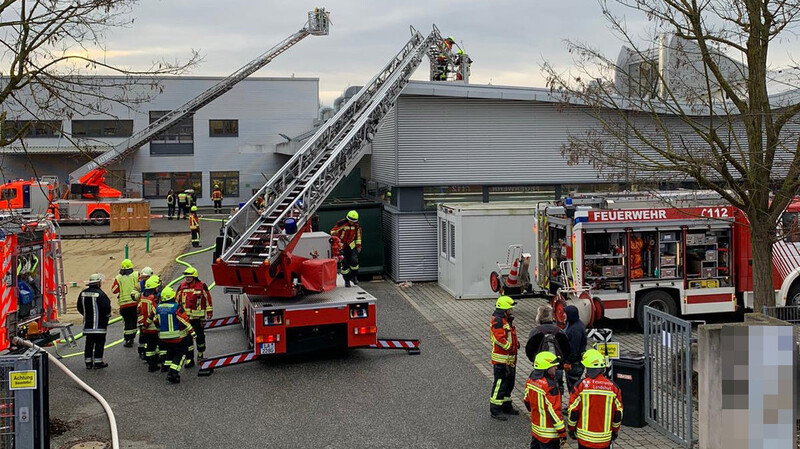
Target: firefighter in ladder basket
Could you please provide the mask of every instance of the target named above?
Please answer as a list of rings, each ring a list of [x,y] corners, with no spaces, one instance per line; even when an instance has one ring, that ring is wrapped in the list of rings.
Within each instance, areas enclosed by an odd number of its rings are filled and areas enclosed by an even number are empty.
[[[358,221],[360,215],[354,210],[350,210],[345,219],[339,220],[330,232],[331,236],[338,238],[342,245],[342,251],[343,259],[340,264],[340,270],[345,282],[345,287],[350,287],[352,283],[358,286],[359,254],[361,251],[362,229]]]

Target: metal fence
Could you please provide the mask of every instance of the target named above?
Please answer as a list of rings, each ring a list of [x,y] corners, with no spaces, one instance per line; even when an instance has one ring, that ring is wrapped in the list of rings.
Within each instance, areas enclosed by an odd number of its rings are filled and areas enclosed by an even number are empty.
[[[646,306],[644,312],[645,389],[645,416],[646,422],[671,439],[687,448],[691,448],[696,442],[693,429],[693,402],[691,336],[692,328],[691,323]]]
[[[795,341],[800,345],[800,306],[763,306],[762,311],[764,315],[784,321],[794,326]]]

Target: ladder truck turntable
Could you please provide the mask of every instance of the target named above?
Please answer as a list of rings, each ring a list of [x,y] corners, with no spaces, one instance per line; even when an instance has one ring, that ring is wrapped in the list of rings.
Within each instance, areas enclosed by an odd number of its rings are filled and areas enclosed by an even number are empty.
[[[329,14],[323,7],[309,12],[307,21],[303,27],[233,73],[186,103],[166,114],[102,154],[88,162],[71,173],[69,187],[62,192],[56,176],[44,176],[40,179],[15,180],[0,186],[0,211],[18,213],[27,216],[42,216],[50,213],[58,222],[90,222],[94,224],[107,224],[110,217],[110,204],[121,202],[133,202],[141,200],[123,198],[120,191],[109,186],[104,182],[108,167],[136,151],[142,146],[183,119],[192,115],[200,109],[231,90],[238,83],[265,66],[281,54],[310,35],[328,35],[330,23]]]
[[[303,145],[280,170],[228,219],[220,230],[212,267],[215,283],[230,295],[238,315],[211,321],[209,327],[240,323],[246,332],[251,350],[206,359],[199,364],[199,375],[210,375],[214,369],[252,361],[259,357],[276,354],[294,354],[333,347],[352,348],[402,349],[411,354],[419,353],[419,339],[378,339],[376,323],[377,299],[356,285],[352,288],[342,288],[343,280],[337,274],[338,239],[322,232],[310,232],[311,218],[330,192],[354,167],[364,154],[365,145],[373,139],[381,120],[391,109],[423,57],[445,51],[442,37],[435,26],[427,38],[412,27],[412,37],[398,53],[354,96]],[[262,210],[255,205],[258,198],[267,199]]]
[[[563,322],[567,305],[577,305],[583,322],[590,325],[602,317],[612,319],[635,319],[642,324],[644,306],[649,306],[673,315],[732,312],[753,307],[752,255],[748,220],[742,211],[728,204],[715,193],[708,191],[678,191],[659,194],[588,194],[538,205],[535,228],[537,247],[534,274],[538,285],[553,295],[553,305],[557,318]],[[781,240],[775,243],[773,255],[773,279],[777,303],[784,306],[800,299],[800,250],[797,243]]]

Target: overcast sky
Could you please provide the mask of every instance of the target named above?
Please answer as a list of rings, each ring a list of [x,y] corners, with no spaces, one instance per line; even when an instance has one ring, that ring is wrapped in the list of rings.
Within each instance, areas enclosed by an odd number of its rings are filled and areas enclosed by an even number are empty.
[[[133,23],[129,28],[115,30],[107,36],[106,60],[110,63],[135,68],[144,68],[155,58],[187,58],[191,49],[199,50],[205,61],[191,71],[192,75],[228,75],[301,27],[306,19],[307,11],[317,6],[330,10],[332,23],[330,36],[321,37],[310,36],[259,71],[255,76],[282,76],[315,77],[320,79],[320,102],[327,106],[349,86],[363,84],[398,51],[410,37],[409,25],[413,25],[426,36],[434,22],[445,35],[451,35],[465,48],[473,60],[471,83],[544,87],[540,64],[546,60],[559,67],[570,67],[572,59],[562,41],[566,38],[590,43],[615,58],[622,44],[610,31],[602,16],[596,0],[424,0],[321,0],[317,3],[303,0],[144,0],[132,12]],[[772,51],[773,61],[785,60],[788,53],[800,54],[800,47],[795,37],[780,43],[781,47]],[[645,30],[647,25],[642,16],[628,11],[626,17],[629,28]],[[426,59],[413,78],[428,79]]]

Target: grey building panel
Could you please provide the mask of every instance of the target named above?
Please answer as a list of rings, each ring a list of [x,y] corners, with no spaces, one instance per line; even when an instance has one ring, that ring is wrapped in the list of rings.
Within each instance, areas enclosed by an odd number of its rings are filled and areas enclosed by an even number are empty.
[[[395,185],[397,178],[396,164],[397,162],[396,154],[397,146],[397,118],[396,109],[394,106],[386,115],[382,121],[374,139],[372,145],[372,154],[373,154],[371,167],[372,171],[372,180],[389,185]]]
[[[397,215],[390,212],[385,209],[382,213],[382,223],[383,227],[382,232],[384,246],[385,262],[385,271],[393,280],[398,278],[396,269],[398,265],[397,258],[398,239],[396,238],[397,220]]]
[[[432,211],[427,213],[400,213],[387,207],[384,212],[384,236],[392,254],[386,256],[390,263],[388,273],[392,279],[399,282],[406,281],[433,281],[438,279],[436,221],[436,213]]]
[[[504,184],[542,184],[572,182],[596,182],[598,173],[588,165],[569,166],[560,152],[570,133],[581,134],[595,127],[595,120],[583,109],[577,107],[563,109],[553,104],[524,101],[402,96],[397,104],[397,132],[398,186],[425,185]]]

